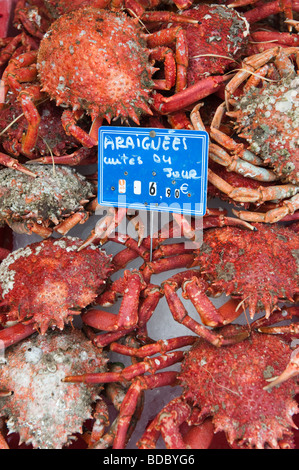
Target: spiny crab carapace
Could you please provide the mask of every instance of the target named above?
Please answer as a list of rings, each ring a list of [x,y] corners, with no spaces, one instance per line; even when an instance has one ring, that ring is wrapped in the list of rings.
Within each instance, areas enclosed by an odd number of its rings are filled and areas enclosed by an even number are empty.
[[[282,339],[272,335],[267,335],[252,331],[250,338],[236,344],[219,349],[201,339],[197,340],[185,356],[179,376],[179,382],[183,388],[182,396],[173,400],[160,411],[138,443],[139,448],[153,448],[161,432],[167,448],[188,448],[189,440],[188,432],[184,439],[180,433],[180,425],[186,421],[196,434],[198,427],[208,418],[212,419],[213,428],[210,432],[211,441],[214,433],[224,432],[230,446],[237,449],[294,448],[293,431],[296,427],[292,419],[299,411],[295,396],[298,392],[298,383],[295,378],[284,383],[284,387],[272,388],[271,393],[264,389],[267,380],[286,368],[291,351],[289,345]],[[222,328],[223,333],[230,335],[243,326],[231,325]]]
[[[110,346],[111,351],[138,358],[138,362],[113,375],[104,373],[65,377],[64,381],[89,384],[127,380],[132,382],[121,407],[119,424],[113,448],[123,448],[127,429],[139,395],[146,390],[169,385],[182,385],[182,396],[173,400],[153,419],[138,444],[142,448],[154,448],[161,433],[168,449],[190,449],[191,443],[187,435],[184,442],[179,428],[185,423],[193,427],[200,427],[206,418],[212,418],[213,425],[210,429],[210,438],[201,439],[200,432],[196,445],[211,442],[214,432],[224,431],[231,446],[244,449],[265,448],[294,448],[294,442],[292,437],[294,425],[292,418],[299,410],[295,397],[298,392],[298,381],[291,376],[277,387],[268,387],[267,382],[288,369],[292,349],[287,338],[259,332],[265,319],[260,319],[250,326],[232,325],[221,327],[217,331],[225,340],[225,346],[219,348],[201,338],[194,336],[185,336],[143,345],[138,349],[113,342]],[[276,322],[298,315],[298,309],[292,307],[286,316],[280,311],[276,311],[275,318]],[[177,372],[172,370],[160,372],[160,370],[182,361],[181,371]],[[183,352],[175,349],[191,345],[192,349]],[[288,331],[292,336],[292,325]],[[234,338],[243,339],[235,342]]]
[[[29,326],[33,332],[36,328],[43,335],[49,327],[64,329],[64,325],[71,322],[74,315],[80,314],[82,309],[94,301],[97,296],[105,289],[107,279],[112,272],[111,259],[104,251],[93,246],[81,252],[77,251],[82,241],[73,237],[64,237],[59,239],[49,238],[41,242],[37,242],[14,251],[3,260],[0,267],[1,311],[1,324],[4,325],[10,322],[18,322]],[[10,326],[4,330],[8,338]],[[12,342],[14,340],[12,331]]]
[[[96,191],[92,183],[74,169],[67,166],[57,165],[43,165],[35,163],[23,166],[30,174],[26,174],[22,171],[17,173],[14,168],[3,168],[0,173],[0,221],[6,223],[17,233],[34,233],[44,238],[49,237],[54,230],[64,235],[78,223],[83,223],[89,218],[89,212],[85,207],[95,196]]]
[[[93,386],[88,388],[74,387],[68,388],[61,380],[74,369],[78,371],[107,371],[108,356],[89,341],[79,329],[66,328],[63,332],[49,331],[44,335],[36,334],[20,343],[5,350],[5,361],[0,364],[0,416],[6,419],[6,423],[9,433],[17,433],[19,437],[19,444],[31,444],[33,448],[52,449],[59,449],[70,444],[75,438],[75,433],[82,433],[84,422],[93,417],[93,404],[96,403],[96,415],[98,412],[98,420],[94,429],[104,427],[108,423],[101,419],[106,415],[106,405],[100,395],[102,387]],[[0,440],[0,448],[8,448],[3,436]]]
[[[217,293],[224,292],[240,300],[245,308],[249,308],[251,319],[257,311],[264,311],[268,318],[280,301],[296,301],[299,292],[298,257],[299,238],[295,232],[289,228],[277,225],[253,224],[257,230],[253,231],[243,230],[237,227],[224,227],[220,229],[211,229],[204,234],[203,244],[198,251],[194,264],[199,266],[203,276],[211,286],[211,290]]]

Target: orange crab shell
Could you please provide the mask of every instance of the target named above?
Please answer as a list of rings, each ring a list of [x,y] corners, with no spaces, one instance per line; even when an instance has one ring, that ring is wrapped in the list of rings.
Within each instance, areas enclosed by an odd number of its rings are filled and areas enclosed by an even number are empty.
[[[65,237],[58,239],[50,238],[41,242],[37,242],[15,251],[6,257],[0,266],[0,292],[6,309],[5,316],[5,323],[9,321],[17,321],[26,323],[34,323],[43,335],[49,326],[63,329],[65,323],[69,323],[75,314],[80,314],[81,310],[92,302],[105,288],[106,279],[112,271],[111,258],[104,251],[92,246],[78,252],[78,248],[82,243],[81,239],[70,237]]]
[[[85,110],[94,119],[98,117],[106,118],[108,122],[114,117],[120,116],[126,119],[131,118],[136,119],[143,111],[148,112],[149,95],[153,87],[152,75],[153,69],[148,59],[145,40],[141,37],[141,31],[135,20],[122,13],[114,13],[99,9],[87,8],[64,14],[53,23],[41,42],[38,54],[38,68],[42,87],[58,105],[70,107],[74,110]]]

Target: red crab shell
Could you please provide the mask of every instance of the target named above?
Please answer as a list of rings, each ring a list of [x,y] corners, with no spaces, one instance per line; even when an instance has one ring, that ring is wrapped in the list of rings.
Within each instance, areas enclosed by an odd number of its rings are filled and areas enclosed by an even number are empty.
[[[186,24],[182,25],[186,32],[188,47],[188,57],[189,61],[187,79],[188,77],[188,87],[199,81],[202,77],[221,74],[228,70],[236,67],[236,63],[248,41],[249,31],[249,25],[246,19],[233,8],[229,8],[224,5],[215,5],[202,4],[193,6],[190,10],[184,10],[183,15],[188,16],[199,21],[198,25],[190,24]]]
[[[72,329],[67,329],[63,332],[48,331],[44,336],[36,335],[7,350],[5,354],[5,363],[0,363],[0,378],[1,388],[14,392],[9,396],[0,398],[0,416],[8,418],[7,425],[9,432],[18,433],[20,437],[20,443],[32,444],[33,448],[59,449],[70,443],[73,435],[82,432],[82,425],[88,419],[92,418],[92,406],[99,398],[101,387],[97,386],[91,386],[66,384],[61,381],[71,371],[76,370],[81,373],[96,371],[105,372],[108,358],[86,338],[80,330]]]
[[[199,265],[204,277],[208,280],[214,293],[220,293],[224,292],[238,298],[244,302],[244,307],[249,307],[250,316],[253,317],[255,312],[264,309],[268,317],[278,301],[295,300],[299,290],[298,253],[299,245],[299,236],[292,230],[284,226],[261,224],[252,224],[258,229],[254,232],[235,227],[226,227],[211,229],[205,232],[202,245],[195,260],[195,264]]]
[[[38,135],[34,150],[34,157],[37,158],[44,155],[49,155],[49,152],[56,156],[63,155],[69,151],[76,149],[78,146],[78,142],[74,137],[66,135],[61,122],[61,118],[62,110],[53,103],[48,101],[38,106],[41,118],[39,126]],[[28,127],[28,122],[26,118],[23,114],[22,108],[15,98],[10,98],[6,104],[0,110],[0,125],[1,141],[4,151],[16,157],[22,155],[22,138]],[[11,127],[6,127],[12,123]]]
[[[149,62],[145,42],[141,35],[141,31],[135,20],[122,13],[114,13],[102,10],[88,8],[71,12],[60,17],[53,23],[41,42],[38,55],[38,68],[43,91],[47,92],[51,99],[55,99],[57,104],[73,108],[73,110],[83,109],[93,118],[102,117],[110,121],[112,117],[121,116],[126,119],[140,115],[147,107],[150,92],[153,86],[152,75],[153,70]]]
[[[294,398],[299,389],[296,379],[291,379],[278,387],[273,387],[270,392],[263,390],[266,384],[266,380],[281,373],[285,368],[290,358],[291,350],[288,344],[282,339],[274,335],[261,334],[253,331],[248,339],[230,346],[219,349],[200,339],[185,356],[180,375],[180,381],[184,390],[184,399],[200,407],[199,421],[211,415],[215,428],[215,432],[224,431],[230,444],[235,447],[250,448],[280,447],[283,442],[288,446],[292,447],[292,427],[295,427],[291,416],[299,412],[299,408]],[[235,325],[230,325],[222,329],[227,335],[233,334],[236,328],[245,328]]]
[[[58,239],[49,239],[31,244],[25,248],[21,248],[8,255],[0,266],[0,293],[7,311],[2,315],[4,324],[10,321],[34,323],[43,335],[49,326],[63,329],[65,323],[69,323],[75,314],[80,314],[82,309],[91,303],[105,289],[105,282],[112,270],[110,259],[105,252],[93,246],[81,251],[77,251],[82,242],[79,238],[65,237]]]

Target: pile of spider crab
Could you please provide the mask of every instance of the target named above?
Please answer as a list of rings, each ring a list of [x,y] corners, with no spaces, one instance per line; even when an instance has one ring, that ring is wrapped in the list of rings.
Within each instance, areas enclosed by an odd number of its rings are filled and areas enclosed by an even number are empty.
[[[17,0],[12,3],[12,23],[4,26],[0,50],[0,448],[69,449],[295,449],[299,447],[299,261],[299,0],[216,0],[212,3],[187,0],[160,1],[126,0],[115,2],[107,0]],[[160,218],[156,231],[147,232],[147,215],[122,208],[101,208],[97,201],[98,130],[113,124],[124,126],[195,130],[206,130],[209,136],[207,213],[201,218],[172,214],[166,224]]]

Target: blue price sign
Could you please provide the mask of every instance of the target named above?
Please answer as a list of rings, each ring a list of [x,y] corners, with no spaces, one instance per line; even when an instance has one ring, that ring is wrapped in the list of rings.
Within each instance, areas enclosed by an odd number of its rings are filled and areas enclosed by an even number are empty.
[[[125,207],[140,210],[150,210],[164,212],[172,212],[200,216],[204,216],[206,209],[207,187],[208,149],[208,133],[203,131],[162,129],[154,128],[140,128],[104,126],[99,129],[98,159],[99,163],[98,173],[99,177],[98,200],[99,204],[104,206]]]

